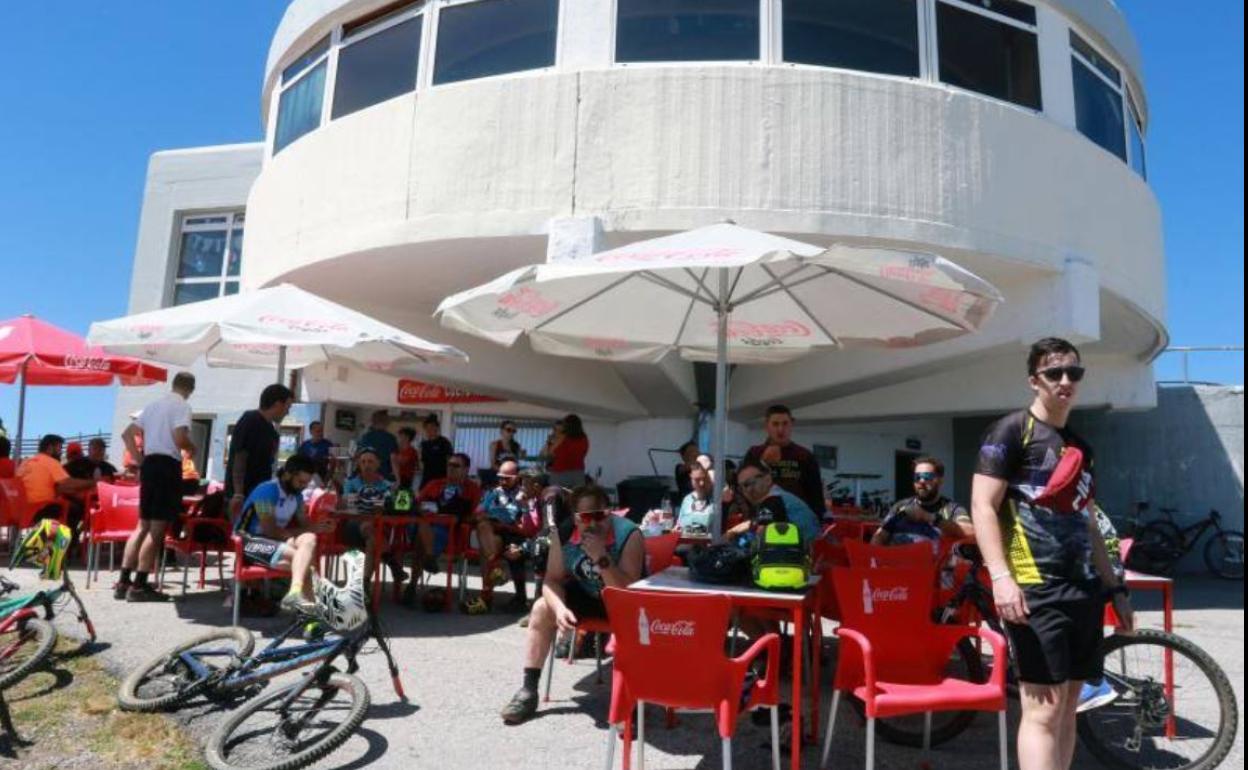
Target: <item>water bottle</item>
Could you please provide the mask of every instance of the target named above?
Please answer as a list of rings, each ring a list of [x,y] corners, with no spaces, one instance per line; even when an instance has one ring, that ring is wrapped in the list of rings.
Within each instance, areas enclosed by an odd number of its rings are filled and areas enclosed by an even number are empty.
[[[874,613],[874,609],[872,591],[870,586],[868,580],[864,577],[862,590],[863,606],[864,613],[869,615]]]
[[[670,499],[664,496],[661,507],[661,515],[662,531],[668,532],[674,529],[674,525],[675,517],[672,505]]]
[[[644,646],[649,646],[651,642],[650,638],[649,621],[644,607],[640,609],[638,620],[638,625],[639,643]]]

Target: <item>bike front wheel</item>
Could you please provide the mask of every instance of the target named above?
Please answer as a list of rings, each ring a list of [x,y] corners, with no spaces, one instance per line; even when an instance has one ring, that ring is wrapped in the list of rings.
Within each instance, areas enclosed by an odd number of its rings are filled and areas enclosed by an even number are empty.
[[[1230,750],[1239,725],[1235,694],[1224,672],[1205,651],[1182,637],[1155,630],[1141,630],[1129,635],[1110,635],[1102,644],[1105,680],[1118,695],[1113,702],[1078,715],[1078,734],[1091,753],[1109,767],[1125,770],[1209,770],[1220,765]],[[1167,659],[1174,675],[1167,681]]]
[[[0,689],[4,689],[16,684],[44,663],[52,653],[57,640],[57,631],[50,622],[36,617],[29,617],[18,622],[10,629],[0,634]]]
[[[209,682],[208,676],[200,674],[187,665],[186,657],[192,658],[205,667],[209,674],[225,669],[239,660],[249,657],[254,649],[254,636],[239,626],[210,631],[200,634],[151,659],[131,672],[123,681],[118,692],[118,703],[125,711],[150,712],[174,708],[198,694]]]
[[[1244,533],[1233,531],[1222,531],[1215,534],[1205,545],[1204,556],[1208,568],[1216,575],[1222,578],[1232,580],[1244,580]]]
[[[356,676],[344,673],[332,673],[323,678],[312,675],[312,680],[303,679],[290,685],[264,694],[246,703],[229,717],[209,738],[205,747],[206,761],[215,770],[296,770],[318,761],[342,745],[361,724],[370,705],[370,697],[366,685]],[[297,692],[292,701],[283,708],[285,701]]]

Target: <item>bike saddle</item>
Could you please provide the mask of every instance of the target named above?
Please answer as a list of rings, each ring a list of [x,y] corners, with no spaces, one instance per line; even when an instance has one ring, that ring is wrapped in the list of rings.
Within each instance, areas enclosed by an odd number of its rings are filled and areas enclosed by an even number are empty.
[[[973,543],[960,543],[953,546],[954,552],[961,558],[971,562],[982,563],[982,555],[977,545]]]

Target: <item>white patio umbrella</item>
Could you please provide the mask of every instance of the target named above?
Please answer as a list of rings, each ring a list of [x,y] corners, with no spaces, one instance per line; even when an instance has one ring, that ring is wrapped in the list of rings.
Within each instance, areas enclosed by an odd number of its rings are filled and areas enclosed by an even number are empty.
[[[110,352],[186,367],[203,355],[210,367],[275,368],[282,382],[287,368],[298,369],[317,363],[333,362],[354,364],[374,371],[399,372],[412,365],[455,360],[467,361],[466,354],[451,346],[433,343],[287,283],[270,288],[94,323],[89,330],[88,340]]]
[[[582,259],[523,267],[443,301],[437,311],[443,325],[510,346],[527,334],[535,351],[559,355],[625,362],[654,362],[674,351],[687,358],[716,362],[716,408],[713,447],[716,478],[723,479],[726,415],[727,364],[788,361],[820,348],[886,347],[904,348],[951,339],[979,328],[1003,298],[993,286],[942,257],[918,252],[834,245],[828,249],[724,223],[627,245]]]

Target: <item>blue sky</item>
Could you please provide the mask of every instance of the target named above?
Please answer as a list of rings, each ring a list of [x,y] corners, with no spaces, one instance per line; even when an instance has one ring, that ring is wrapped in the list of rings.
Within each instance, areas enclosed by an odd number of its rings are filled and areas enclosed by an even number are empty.
[[[0,319],[28,312],[83,334],[91,321],[124,314],[147,158],[159,149],[255,140],[260,137],[259,88],[269,40],[285,6],[284,0],[127,0],[120,2],[68,0],[55,4],[6,3],[8,30],[0,75],[0,265],[6,278],[0,297]],[[1198,4],[1134,0],[1122,4],[1141,44],[1152,124],[1148,136],[1149,179],[1162,205],[1168,261],[1169,327],[1174,345],[1243,344],[1244,314],[1243,146],[1244,120],[1243,3],[1225,0]],[[28,433],[91,431],[109,426],[113,396],[111,388],[33,388],[28,399]],[[1213,355],[1194,357],[1192,376],[1216,381],[1243,383],[1243,355]],[[16,387],[0,386],[0,416],[12,434],[16,425]],[[1163,357],[1157,365],[1160,379],[1177,377],[1178,357]]]

